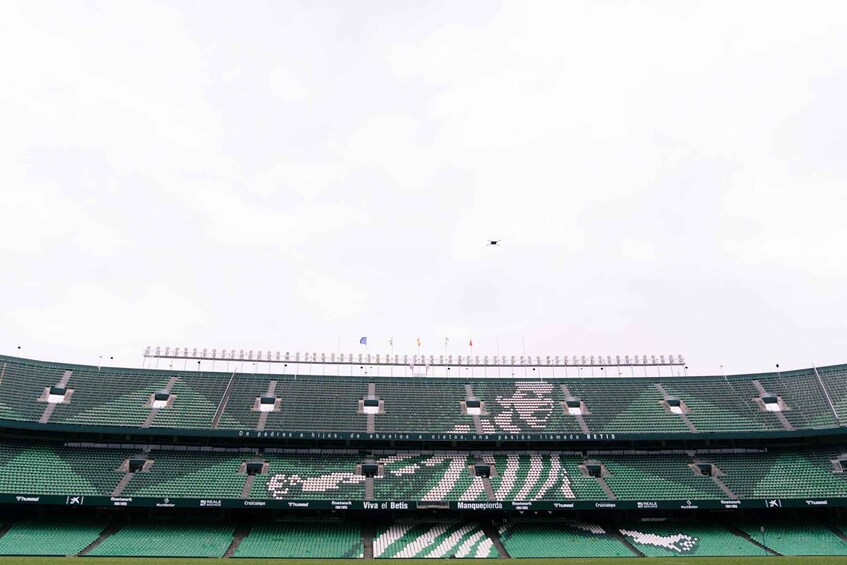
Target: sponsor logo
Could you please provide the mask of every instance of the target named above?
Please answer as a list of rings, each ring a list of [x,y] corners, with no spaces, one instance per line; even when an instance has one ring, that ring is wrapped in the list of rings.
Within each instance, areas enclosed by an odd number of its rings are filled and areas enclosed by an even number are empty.
[[[287,503],[289,507],[300,508],[308,508],[309,506],[309,502],[296,502],[290,501]]]
[[[598,508],[616,508],[616,503],[595,503],[595,507]]]
[[[266,501],[252,500],[246,500],[242,502],[244,502],[244,506],[257,506],[261,507],[266,505]]]
[[[696,509],[700,506],[693,504],[691,500],[687,500],[685,501],[686,503],[685,504],[680,506],[681,509]]]
[[[112,501],[114,506],[126,506],[133,501],[132,497],[111,497],[110,501]]]
[[[19,496],[21,495],[17,496],[16,497],[16,501],[19,502],[39,502],[41,496],[37,497]]]
[[[66,500],[66,504],[71,505],[82,505],[84,501],[84,496],[68,496]]]
[[[460,501],[456,504],[458,509],[475,510],[499,510],[503,508],[503,504],[500,502],[468,502]]]
[[[637,508],[642,509],[656,509],[658,508],[658,504],[659,503],[650,501],[651,502],[639,502],[641,501],[637,502]]]
[[[767,508],[777,508],[782,507],[782,504],[780,499],[770,499],[765,501],[765,504]]]
[[[200,500],[200,506],[203,507],[220,507],[222,506],[222,502],[221,500],[213,499],[202,499],[204,500]]]
[[[807,500],[805,501],[808,506],[823,506],[828,505],[828,500]]]
[[[553,504],[554,508],[573,509],[574,507],[574,503],[560,503],[554,502]]]
[[[172,502],[171,504],[169,498],[165,498],[164,497],[163,502],[154,504],[157,507],[173,507],[175,506]]]

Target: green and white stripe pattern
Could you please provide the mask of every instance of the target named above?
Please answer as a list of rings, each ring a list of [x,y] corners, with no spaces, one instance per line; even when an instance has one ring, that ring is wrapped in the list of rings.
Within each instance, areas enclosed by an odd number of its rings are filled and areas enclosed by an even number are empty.
[[[400,522],[382,528],[374,540],[374,557],[379,558],[447,558],[453,556],[460,558],[478,558],[497,557],[498,553],[492,542],[477,523],[430,523]]]

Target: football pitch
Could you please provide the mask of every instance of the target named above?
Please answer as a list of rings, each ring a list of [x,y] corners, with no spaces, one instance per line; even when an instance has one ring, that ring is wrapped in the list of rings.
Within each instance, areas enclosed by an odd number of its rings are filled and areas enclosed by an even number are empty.
[[[513,559],[521,565],[619,565],[624,561],[635,560],[656,565],[677,564],[690,561],[694,565],[761,565],[766,562],[776,565],[800,565],[809,563],[817,565],[847,564],[847,556],[798,556],[792,557],[770,556],[760,557],[699,557],[677,558],[538,558]],[[114,558],[42,557],[0,557],[0,565],[53,565],[73,562],[78,564],[82,561],[91,561],[97,564],[134,565],[152,564],[157,565],[207,565],[215,559],[205,558]],[[367,564],[386,563],[393,560],[316,559],[232,559],[226,560],[243,565],[268,565],[272,564],[289,565],[315,565],[319,563],[348,564]],[[420,565],[437,561],[430,559],[398,559],[393,561],[399,564]],[[486,562],[497,561],[492,559],[468,560],[470,562]]]

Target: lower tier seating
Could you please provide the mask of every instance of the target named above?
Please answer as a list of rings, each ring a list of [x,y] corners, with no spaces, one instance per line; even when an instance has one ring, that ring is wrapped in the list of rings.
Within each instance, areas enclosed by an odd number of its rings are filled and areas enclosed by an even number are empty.
[[[232,541],[234,528],[232,524],[173,521],[152,521],[148,522],[127,524],[106,539],[91,551],[88,555],[116,557],[126,556],[151,557],[222,557]]]
[[[374,558],[473,558],[498,557],[498,552],[479,524],[475,523],[441,522],[421,522],[410,521],[396,523],[378,528],[374,543]]]
[[[499,530],[501,541],[511,557],[515,558],[534,557],[634,557],[633,552],[621,541],[610,535],[605,528],[598,525],[580,522],[559,523],[539,522],[520,522],[501,526]]]
[[[837,535],[828,527],[824,525],[810,522],[802,523],[785,522],[779,523],[759,523],[748,522],[739,524],[739,528],[753,539],[784,555],[847,555],[847,543]]]
[[[107,522],[102,520],[77,519],[73,520],[54,519],[23,520],[13,524],[9,530],[0,539],[0,555],[63,556],[77,554],[97,539],[106,526]]]
[[[634,546],[647,557],[701,556],[762,556],[766,552],[745,538],[735,534],[719,524],[692,522],[681,523],[673,522],[662,523],[650,522],[643,522],[619,528],[619,532]]]
[[[234,557],[275,558],[360,558],[364,554],[359,524],[338,523],[278,522],[257,524],[252,527],[248,536],[244,538],[234,553]]]

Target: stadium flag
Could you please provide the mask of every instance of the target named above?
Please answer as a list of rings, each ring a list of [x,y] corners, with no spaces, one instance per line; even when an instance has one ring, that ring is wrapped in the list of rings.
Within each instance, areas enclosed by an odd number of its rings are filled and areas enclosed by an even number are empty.
[[[417,339],[417,346],[420,347],[421,345],[421,341],[419,337]]]
[[[367,345],[367,337],[361,337],[359,343],[363,345]]]
[[[392,348],[393,347],[393,337],[389,339],[389,344]]]
[[[469,347],[473,347],[473,344],[472,337],[469,341]]]

